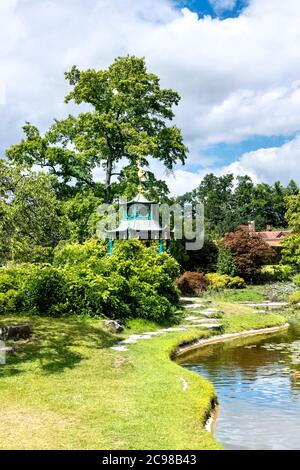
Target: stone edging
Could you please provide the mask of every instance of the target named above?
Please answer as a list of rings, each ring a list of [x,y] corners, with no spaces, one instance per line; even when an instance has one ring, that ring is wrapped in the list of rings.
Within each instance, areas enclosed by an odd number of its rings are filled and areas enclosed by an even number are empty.
[[[188,351],[211,344],[215,344],[221,342],[225,342],[231,340],[238,339],[242,337],[247,337],[276,332],[287,329],[289,327],[289,323],[285,323],[285,324],[278,326],[247,330],[239,332],[225,334],[208,338],[204,338],[192,340],[185,342],[181,343],[176,349],[171,352],[170,357],[173,361],[177,357]],[[205,422],[203,427],[209,432],[212,432],[213,428],[213,424],[216,418],[218,405],[218,401],[217,397],[214,397],[211,402],[211,407],[209,411]]]
[[[255,329],[247,330],[234,333],[229,333],[215,336],[207,338],[200,338],[189,341],[184,342],[180,344],[176,349],[171,352],[171,359],[174,359],[184,353],[191,350],[206,346],[206,345],[218,343],[241,338],[241,337],[254,336],[258,335],[271,333],[286,329],[289,327],[289,323],[282,324],[284,325]]]

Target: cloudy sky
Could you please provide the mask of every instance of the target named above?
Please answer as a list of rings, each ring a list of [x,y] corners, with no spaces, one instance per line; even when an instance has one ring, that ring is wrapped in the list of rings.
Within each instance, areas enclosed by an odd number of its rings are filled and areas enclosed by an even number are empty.
[[[272,182],[279,179],[286,184],[292,177],[300,183],[300,0],[81,0],[0,0],[0,157],[9,145],[20,141],[22,124],[27,120],[45,130],[55,117],[60,118],[74,110],[63,103],[67,88],[63,73],[75,64],[80,68],[102,68],[108,66],[116,56],[130,54],[145,56],[149,69],[161,77],[162,86],[174,88],[181,94],[182,100],[176,111],[176,122],[181,128],[190,151],[186,165],[177,167],[172,175],[164,175],[173,193],[182,193],[198,185],[203,175],[209,171],[221,174],[228,172],[251,175],[257,181]],[[153,169],[162,175],[162,169],[153,163]]]

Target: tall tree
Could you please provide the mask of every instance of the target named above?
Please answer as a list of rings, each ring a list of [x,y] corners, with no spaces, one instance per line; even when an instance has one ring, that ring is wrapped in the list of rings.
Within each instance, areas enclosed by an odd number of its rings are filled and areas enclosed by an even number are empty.
[[[57,200],[53,185],[53,177],[42,173],[38,174],[30,171],[25,172],[19,168],[8,165],[5,161],[0,159],[0,264],[9,260],[22,261],[35,261],[48,259],[52,250],[60,240],[65,238],[68,233],[68,222],[63,213],[61,202]]]
[[[118,185],[112,185],[114,175],[124,184],[132,173],[130,171],[120,172],[119,167],[135,167],[138,160],[144,165],[149,165],[149,157],[160,160],[168,170],[172,169],[175,163],[185,161],[187,149],[184,145],[180,130],[175,126],[170,124],[174,116],[173,107],[177,105],[180,99],[179,94],[170,89],[161,89],[158,76],[147,71],[144,59],[131,56],[117,58],[108,69],[98,71],[93,69],[81,71],[75,66],[64,75],[72,88],[64,101],[88,106],[89,111],[81,112],[75,117],[71,115],[60,121],[56,120],[43,137],[36,127],[28,123],[24,127],[25,138],[20,144],[12,146],[7,152],[8,158],[18,163],[47,167],[49,172],[58,176],[61,184],[72,188],[75,184],[80,187],[85,186],[94,187],[93,171],[99,167],[104,173],[105,198],[108,203],[118,191]]]
[[[286,217],[289,227],[293,232],[290,236],[285,238],[282,242],[282,263],[292,266],[295,270],[300,271],[300,190],[297,193],[286,197],[286,206],[287,208]]]

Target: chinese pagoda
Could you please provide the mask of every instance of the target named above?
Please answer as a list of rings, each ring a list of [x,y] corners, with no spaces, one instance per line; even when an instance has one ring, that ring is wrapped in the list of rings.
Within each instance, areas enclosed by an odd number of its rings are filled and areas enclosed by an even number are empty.
[[[153,201],[149,201],[142,193],[142,187],[141,183],[146,173],[138,164],[138,176],[140,180],[140,184],[138,188],[138,194],[130,201],[120,202],[121,216],[121,220],[120,224],[117,228],[110,230],[105,230],[109,239],[109,252],[112,256],[113,248],[114,239],[124,240],[129,239],[152,240],[159,240],[159,251],[161,254],[164,250],[164,240],[166,237],[166,230],[160,226],[158,204]]]

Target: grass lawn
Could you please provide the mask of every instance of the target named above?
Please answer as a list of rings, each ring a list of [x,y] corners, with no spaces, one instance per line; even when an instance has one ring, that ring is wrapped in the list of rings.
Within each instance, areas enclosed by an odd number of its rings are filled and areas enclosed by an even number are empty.
[[[227,289],[219,291],[211,292],[203,295],[205,297],[210,298],[216,300],[223,300],[229,302],[244,302],[248,301],[253,302],[258,302],[268,300],[268,297],[265,291],[266,289],[266,285],[250,285],[245,288],[239,289]]]
[[[221,447],[203,427],[214,393],[213,386],[206,380],[172,362],[169,358],[169,352],[184,340],[207,335],[202,329],[196,328],[181,332],[174,332],[130,345],[129,350],[125,352],[111,351],[110,346],[119,338],[101,330],[100,320],[66,318],[60,319],[24,316],[14,317],[0,317],[0,326],[16,322],[31,322],[36,338],[28,343],[18,344],[19,353],[8,356],[8,363],[0,368],[1,424],[4,431],[0,444],[0,449],[197,449],[216,449]],[[235,331],[284,323],[284,318],[276,314],[260,315],[245,307],[220,303],[220,307],[226,312],[224,319],[226,332]],[[124,335],[154,329],[156,325],[134,320]],[[182,378],[188,382],[188,388],[185,392],[182,387]]]

